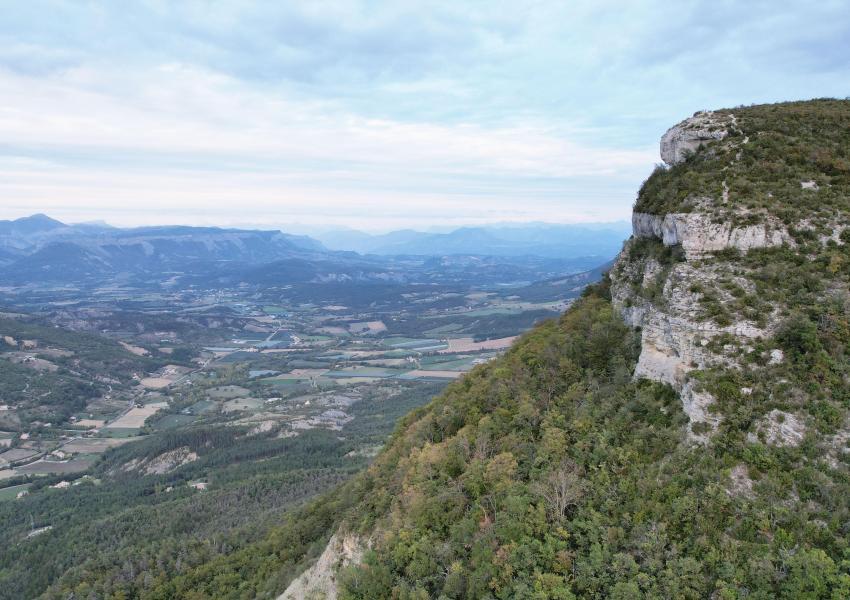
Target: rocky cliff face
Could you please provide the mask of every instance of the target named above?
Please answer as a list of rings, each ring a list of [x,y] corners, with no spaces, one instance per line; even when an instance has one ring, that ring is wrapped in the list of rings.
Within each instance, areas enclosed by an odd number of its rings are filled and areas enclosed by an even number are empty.
[[[697,391],[689,375],[691,371],[726,362],[707,348],[713,339],[725,332],[754,338],[764,333],[746,323],[737,323],[724,327],[700,319],[695,310],[694,295],[689,289],[696,282],[710,283],[712,276],[712,268],[696,267],[686,261],[665,266],[655,258],[636,256],[636,243],[629,242],[611,273],[612,285],[612,301],[627,323],[641,331],[641,350],[634,376],[669,383],[680,393],[684,410],[691,422],[689,430],[695,439],[705,437],[693,433],[695,423],[704,424],[703,428],[713,429],[718,420],[707,411],[713,400],[709,393]],[[655,296],[647,297],[645,290],[656,288]]]
[[[735,249],[745,252],[751,249],[777,246],[794,243],[785,226],[777,219],[768,217],[761,223],[737,227],[727,222],[717,222],[712,214],[698,212],[657,215],[635,212],[632,218],[634,236],[640,238],[657,239],[667,246],[681,246],[686,256],[690,259],[703,257],[715,252],[727,249]]]
[[[710,258],[716,253],[726,251],[745,254],[753,249],[793,245],[794,241],[785,225],[775,217],[763,216],[757,223],[735,226],[731,218],[718,219],[716,206],[728,201],[725,184],[720,199],[704,195],[689,198],[688,207],[692,211],[656,214],[634,211],[632,219],[634,236],[626,244],[611,273],[613,302],[627,323],[641,331],[642,340],[640,357],[633,376],[669,383],[680,393],[683,409],[690,419],[689,439],[705,442],[720,420],[709,411],[714,398],[689,376],[691,371],[715,367],[735,367],[738,362],[717,349],[716,340],[731,337],[747,347],[770,335],[778,323],[770,314],[760,327],[744,318],[721,326],[700,314],[699,290],[713,288],[728,265]],[[661,139],[661,157],[670,167],[679,164],[689,155],[701,150],[709,142],[723,140],[729,134],[725,128],[735,123],[734,114],[722,118],[712,113],[699,113],[667,131]],[[746,278],[738,276],[736,283],[743,289],[753,288]]]
[[[794,221],[732,199],[725,171],[745,162],[750,138],[739,129],[735,114],[703,112],[669,129],[661,138],[660,153],[668,171],[688,168],[683,163],[692,157],[697,164],[725,155],[732,159],[714,174],[722,178],[720,188],[691,190],[681,196],[677,211],[651,213],[640,210],[647,198],[640,199],[632,218],[633,232],[611,272],[613,302],[628,323],[642,332],[641,352],[634,376],[670,383],[680,394],[683,408],[690,420],[689,439],[706,442],[721,419],[710,410],[715,398],[690,374],[716,368],[739,368],[743,357],[775,334],[786,312],[767,306],[756,319],[736,315],[719,323],[706,315],[704,298],[710,293],[718,305],[734,304],[736,294],[756,294],[757,270],[724,259],[724,255],[738,258],[758,249],[798,248],[794,233],[802,232],[821,245],[842,245],[841,233],[847,224],[833,217],[816,228],[805,216]],[[806,428],[791,412],[778,416],[774,410],[755,427],[774,445],[798,445]],[[771,348],[766,356],[769,365],[776,365],[784,359],[781,349]],[[799,204],[809,199],[805,193],[816,185],[813,181],[800,181]],[[720,281],[731,282],[725,289],[718,285]],[[744,386],[741,393],[752,392]]]
[[[669,165],[677,164],[683,161],[688,155],[693,153],[706,143],[724,139],[729,133],[728,129],[735,121],[734,116],[717,114],[710,111],[697,113],[692,117],[681,122],[667,131],[661,139],[661,156],[663,161]]]

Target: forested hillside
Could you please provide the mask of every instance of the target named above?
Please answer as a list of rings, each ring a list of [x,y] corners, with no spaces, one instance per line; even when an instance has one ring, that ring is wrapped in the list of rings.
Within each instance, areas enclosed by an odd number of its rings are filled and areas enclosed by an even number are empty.
[[[661,148],[668,165],[653,174],[640,192],[632,237],[608,277],[588,290],[560,319],[536,326],[500,358],[473,370],[432,402],[403,418],[389,443],[366,471],[287,517],[258,541],[178,569],[170,579],[110,587],[111,598],[274,598],[320,554],[333,533],[361,550],[335,574],[333,585],[311,591],[347,599],[504,598],[688,598],[850,598],[850,497],[848,393],[850,328],[850,247],[847,236],[850,172],[850,101],[824,101],[700,113],[668,132]],[[89,589],[84,577],[67,579],[47,595],[59,599]]]

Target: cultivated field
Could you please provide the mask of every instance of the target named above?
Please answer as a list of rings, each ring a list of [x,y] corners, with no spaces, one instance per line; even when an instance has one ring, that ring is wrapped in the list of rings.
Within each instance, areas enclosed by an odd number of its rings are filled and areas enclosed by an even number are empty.
[[[518,336],[511,336],[503,338],[487,340],[476,342],[471,337],[464,338],[450,339],[446,340],[448,348],[438,351],[441,353],[453,353],[470,352],[484,350],[498,350],[508,348]]]
[[[131,440],[125,438],[78,438],[63,445],[62,449],[66,452],[86,454],[98,454],[104,452],[110,448],[126,443]]]
[[[233,385],[227,385],[214,388],[212,388],[208,391],[208,395],[212,398],[224,400],[242,397],[250,395],[250,391],[244,387]]]
[[[101,427],[105,425],[105,421],[97,419],[80,419],[73,424],[80,427],[91,428],[97,428]]]
[[[126,413],[114,421],[105,426],[104,429],[128,429],[139,428],[143,426],[146,419],[154,414],[163,408],[167,407],[167,403],[161,402],[146,405],[142,407],[135,407],[131,409]]]
[[[369,321],[365,322],[358,322],[349,324],[349,329],[352,333],[359,334],[374,334],[386,331],[387,329],[386,325],[381,321]]]
[[[436,370],[429,370],[417,369],[405,373],[405,377],[410,378],[427,378],[456,379],[465,373],[458,371]]]
[[[16,473],[20,475],[31,474],[36,475],[53,474],[74,473],[84,471],[92,465],[94,459],[82,458],[59,462],[39,460],[16,469]]]
[[[164,388],[171,384],[174,381],[171,379],[160,377],[148,377],[140,380],[141,385],[146,388],[153,389],[159,389]]]

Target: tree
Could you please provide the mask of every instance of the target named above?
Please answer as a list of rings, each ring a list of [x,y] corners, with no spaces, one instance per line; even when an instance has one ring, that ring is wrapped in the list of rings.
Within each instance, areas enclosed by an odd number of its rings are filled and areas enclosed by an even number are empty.
[[[568,509],[576,504],[583,494],[584,486],[581,477],[581,469],[577,464],[568,458],[564,458],[557,467],[549,475],[544,481],[537,485],[537,491],[546,504],[547,516],[550,522],[559,523],[566,515]]]

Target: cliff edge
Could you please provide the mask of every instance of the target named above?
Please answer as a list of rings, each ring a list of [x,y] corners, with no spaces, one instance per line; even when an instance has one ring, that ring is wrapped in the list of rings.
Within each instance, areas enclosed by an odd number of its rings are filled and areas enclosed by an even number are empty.
[[[370,540],[370,548],[355,542],[344,552],[336,535],[318,564],[293,585],[304,596],[315,582],[323,595],[347,599],[402,598],[714,598],[850,598],[850,209],[850,101],[816,100],[702,112],[670,129],[661,139],[661,164],[642,185],[635,203],[632,234],[606,279],[590,288],[559,320],[545,322],[520,338],[505,355],[470,372],[429,404],[406,417],[370,468],[351,481],[339,527],[352,540]]]

